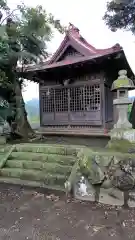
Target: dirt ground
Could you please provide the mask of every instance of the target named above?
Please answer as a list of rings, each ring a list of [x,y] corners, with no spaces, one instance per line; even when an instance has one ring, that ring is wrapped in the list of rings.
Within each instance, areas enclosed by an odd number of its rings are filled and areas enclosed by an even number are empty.
[[[126,240],[131,239],[135,240],[135,210],[133,209],[128,210],[119,208],[119,209],[88,203],[81,202],[74,200],[67,202],[65,196],[56,194],[52,196],[48,193],[43,194],[31,189],[23,188],[18,186],[0,185],[0,240],[38,240],[85,240],[89,239],[94,240],[106,240],[110,239],[115,240]]]

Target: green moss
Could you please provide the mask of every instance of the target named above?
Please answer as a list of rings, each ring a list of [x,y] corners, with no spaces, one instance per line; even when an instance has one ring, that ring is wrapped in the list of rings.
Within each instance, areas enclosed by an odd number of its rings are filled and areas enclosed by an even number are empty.
[[[59,164],[53,163],[44,162],[36,161],[32,162],[34,161],[20,160],[22,161],[14,160],[8,160],[6,163],[5,167],[10,168],[18,168],[27,169],[40,170],[45,172],[48,173],[48,172],[51,173],[66,174],[64,175],[70,174],[70,173],[72,169],[72,167],[67,165],[63,165],[65,166]]]
[[[129,150],[134,148],[135,150],[135,144],[128,141],[129,140],[123,139],[119,139],[121,140],[115,139],[113,139],[109,141],[106,147],[107,148],[112,151],[120,152],[124,153],[128,153]]]
[[[106,175],[108,170],[112,165],[114,169],[115,168],[119,166],[119,162],[124,161],[124,159],[131,159],[134,163],[135,155],[135,154],[131,154],[124,152],[124,154],[123,155],[123,151],[121,148],[121,143],[125,150],[125,148],[124,144],[129,147],[127,148],[128,150],[131,145],[131,144],[128,145],[127,143],[130,143],[127,140],[119,141],[117,142],[113,140],[111,143],[111,141],[109,142],[110,146],[109,144],[110,148],[112,143],[112,149],[102,152],[94,152],[87,150],[82,150],[78,153],[79,161],[79,166],[81,174],[82,175],[84,175],[89,180],[91,184],[100,184],[104,181],[106,172]]]
[[[0,170],[0,175],[4,177],[19,178],[19,179],[28,180],[41,181],[45,183],[43,184],[50,185],[62,185],[63,187],[65,180],[66,182],[67,176],[56,174],[45,173],[40,171],[34,170],[30,170],[15,168],[16,169],[10,168],[5,168]]]
[[[75,163],[76,159],[76,157],[67,155],[68,156],[63,155],[53,154],[35,153],[28,152],[30,153],[22,152],[12,152],[12,153],[9,159],[13,160],[13,159],[18,161],[19,160],[26,160],[35,162],[40,161],[44,163],[44,162],[53,163],[58,163],[64,165],[73,165]]]
[[[54,146],[50,145],[42,144],[44,145],[34,144],[18,144],[20,145],[16,145],[16,151],[19,152],[28,152],[39,153],[52,154],[69,155],[76,155],[78,150],[76,150],[78,149],[70,146],[52,145]]]
[[[92,184],[98,184],[102,182],[104,178],[104,174],[102,170],[99,166],[96,161],[96,157],[100,156],[100,152],[99,154],[95,154],[95,157],[92,151],[87,149],[88,150],[84,149],[79,153],[78,152],[79,164],[81,173],[89,179]]]
[[[79,148],[73,146],[53,145],[53,146],[42,144],[41,145],[37,144],[16,144],[15,148],[8,158],[4,166],[0,171],[1,177],[22,179],[23,180],[40,181],[46,185],[61,185],[63,189],[65,182],[69,177],[72,170],[72,166],[76,163],[76,156]]]
[[[5,153],[9,151],[11,147],[12,146],[7,144],[5,145],[0,145],[0,153]]]
[[[15,147],[14,145],[12,146],[10,146],[10,147],[7,152],[6,151],[3,155],[3,159],[1,156],[0,163],[0,168],[3,168],[5,165],[9,157],[13,151]]]
[[[93,150],[88,148],[84,148],[72,146],[54,145],[53,146],[42,144],[41,145],[35,144],[18,144],[13,151],[6,162],[6,165],[0,171],[1,177],[9,178],[13,178],[31,181],[37,181],[49,186],[60,186],[63,188],[65,181],[70,182],[71,187],[72,187],[79,175],[85,175],[92,184],[100,184],[104,181],[105,177],[105,173],[110,165],[111,164],[118,165],[119,161],[130,156],[135,160],[135,154],[127,154],[128,150],[135,147],[135,144],[131,144],[128,140],[114,140],[109,141],[107,148],[102,150],[96,149]],[[112,164],[112,158],[114,162]],[[115,156],[115,159],[112,157]]]
[[[78,157],[75,163],[72,168],[71,172],[67,180],[68,184],[66,187],[66,191],[67,193],[70,192],[73,187],[74,184],[77,178],[78,174],[80,170],[79,162],[80,160]]]
[[[122,87],[124,87],[130,85],[129,80],[130,79],[127,78],[123,79],[118,79],[113,82],[113,85],[115,89]]]

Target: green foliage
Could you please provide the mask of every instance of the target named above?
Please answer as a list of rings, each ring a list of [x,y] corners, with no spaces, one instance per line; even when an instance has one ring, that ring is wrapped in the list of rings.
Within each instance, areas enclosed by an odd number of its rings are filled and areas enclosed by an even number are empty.
[[[37,57],[41,58],[43,56],[45,59],[48,55],[46,48],[46,43],[51,40],[53,35],[52,26],[56,28],[62,33],[65,29],[61,25],[59,20],[55,20],[53,16],[45,11],[41,6],[37,6],[36,8],[26,7],[23,3],[22,5],[18,5],[14,11],[10,12],[10,8],[7,15],[5,19],[1,19],[0,34],[0,59],[4,59],[4,63],[8,64],[12,69],[16,67],[18,59],[22,63],[28,63],[32,61],[37,62]],[[2,12],[1,13],[3,16]]]
[[[7,5],[7,1],[5,0],[0,0],[0,9],[2,10],[9,11],[9,7]]]
[[[53,16],[45,11],[42,6],[38,6],[35,8],[27,7],[23,4],[18,6],[12,11],[8,8],[6,1],[1,0],[0,3],[1,8],[0,15],[0,69],[4,70],[5,73],[12,83],[13,77],[9,78],[9,68],[16,76],[16,70],[17,62],[20,61],[20,63],[24,64],[37,61],[37,58],[42,59],[42,57],[45,58],[49,55],[46,48],[46,43],[51,40],[53,35],[52,26],[56,28],[63,33],[64,29],[61,25],[59,20],[55,20]],[[5,81],[5,76],[3,79],[3,84]]]
[[[12,11],[8,6],[6,1],[2,0],[0,3],[1,8],[0,9],[0,87],[7,90],[8,94],[6,94],[8,102],[12,102],[14,113],[14,120],[16,123],[17,135],[20,132],[21,137],[23,132],[27,133],[30,127],[24,132],[23,126],[28,126],[26,115],[25,106],[24,107],[22,96],[20,91],[22,87],[24,82],[24,78],[19,78],[16,70],[18,61],[22,66],[22,72],[23,70],[23,65],[26,64],[36,62],[40,59],[40,62],[48,56],[47,47],[47,42],[50,41],[53,36],[53,27],[57,28],[61,33],[65,30],[61,25],[59,20],[55,20],[53,16],[45,11],[42,6],[38,6],[35,8],[31,7],[27,7],[23,4],[19,5]]]
[[[116,1],[112,0],[112,1],[107,3],[107,10],[103,18],[105,21],[105,22],[112,31],[116,31],[117,29],[121,29],[130,30],[134,35],[135,31],[135,2],[134,0],[126,1],[119,1],[119,3]]]
[[[130,116],[132,108],[132,104],[129,104],[128,107],[128,118],[130,121]]]

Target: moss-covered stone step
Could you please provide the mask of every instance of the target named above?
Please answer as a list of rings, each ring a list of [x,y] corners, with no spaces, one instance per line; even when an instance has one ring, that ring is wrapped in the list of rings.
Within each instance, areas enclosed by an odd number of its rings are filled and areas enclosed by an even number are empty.
[[[62,174],[60,173],[65,174],[70,174],[71,170],[72,170],[72,166],[65,165],[61,165],[56,163],[52,163],[36,161],[20,160],[7,160],[7,161],[4,167],[9,168],[16,168],[27,169],[44,170],[44,172],[49,173],[55,173]]]
[[[4,153],[8,152],[11,147],[11,145],[3,145],[1,146],[0,144],[0,155]]]
[[[0,152],[0,159],[1,159],[5,156],[5,152]]]
[[[30,143],[32,144],[20,144],[16,145],[15,151],[21,152],[25,152],[42,153],[51,154],[68,155],[76,155],[79,149],[80,148],[77,148],[73,146],[68,146],[54,145],[50,145],[42,144],[44,145],[39,144],[35,144],[37,145]]]
[[[56,154],[49,154],[39,153],[35,153],[27,152],[29,153],[23,152],[12,152],[9,158],[9,159],[20,160],[25,160],[23,159],[30,161],[28,160],[35,161],[40,161],[52,163],[55,162],[53,163],[58,163],[64,165],[73,165],[75,163],[76,159],[76,157],[72,156],[67,156]]]
[[[18,168],[2,168],[4,169],[0,169],[0,176],[5,177],[16,178],[24,180],[29,180],[40,181],[44,183],[46,185],[57,185],[64,186],[65,181],[67,180],[67,176],[65,175],[59,174],[55,174],[45,173],[44,171],[34,170],[29,170]]]
[[[64,186],[56,185],[49,185],[49,186],[43,183],[44,182],[37,181],[25,180],[14,178],[7,177],[9,178],[4,177],[0,177],[0,184],[4,184],[2,183],[13,185],[11,184],[17,185],[30,187],[43,188],[51,190],[60,191],[65,192],[65,188]]]

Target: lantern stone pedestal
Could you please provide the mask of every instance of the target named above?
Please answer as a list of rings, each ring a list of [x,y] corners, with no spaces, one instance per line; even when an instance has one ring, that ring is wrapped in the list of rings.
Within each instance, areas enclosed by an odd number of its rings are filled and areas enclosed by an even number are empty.
[[[128,91],[134,89],[135,89],[135,87],[132,80],[127,77],[127,71],[125,70],[121,70],[120,72],[119,70],[119,75],[118,79],[113,82],[112,87],[112,91],[116,91],[117,95],[117,97],[118,98],[114,99],[113,103],[116,107],[118,114],[118,119],[110,133],[111,141],[112,139],[123,140],[127,140],[130,142],[135,142],[135,129],[132,129],[132,125],[128,120],[128,114],[127,116],[128,109],[128,105],[133,102],[131,102],[128,97]]]

